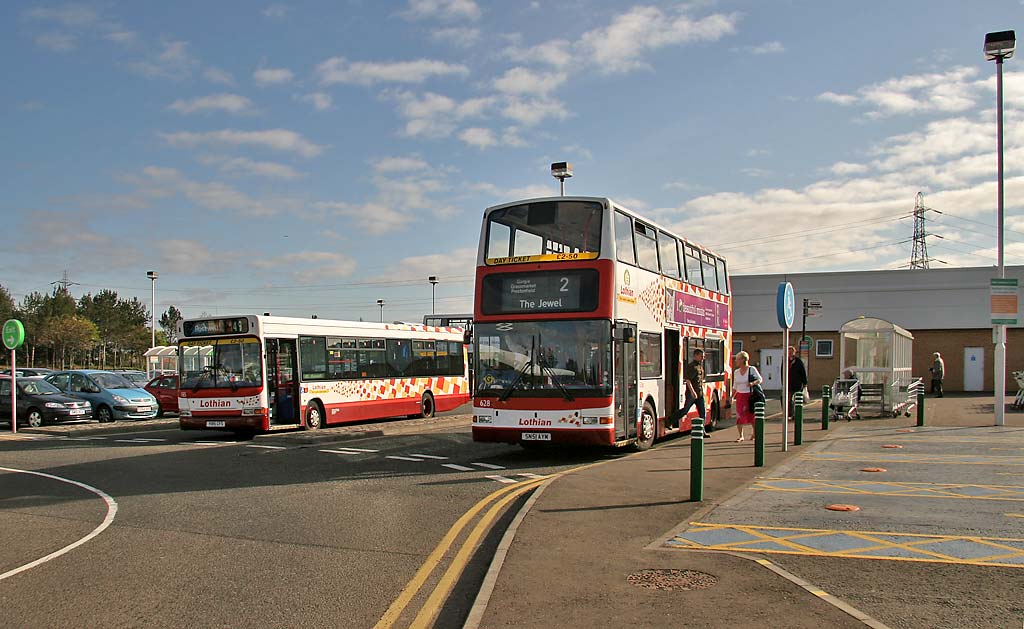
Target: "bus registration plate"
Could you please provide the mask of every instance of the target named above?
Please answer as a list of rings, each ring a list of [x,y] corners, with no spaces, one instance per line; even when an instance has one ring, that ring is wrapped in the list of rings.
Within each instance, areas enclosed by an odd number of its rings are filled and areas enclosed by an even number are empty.
[[[225,427],[225,421],[221,420],[209,420],[205,423],[207,428],[220,428]]]
[[[551,433],[539,432],[525,432],[521,434],[521,440],[526,441],[551,441]]]

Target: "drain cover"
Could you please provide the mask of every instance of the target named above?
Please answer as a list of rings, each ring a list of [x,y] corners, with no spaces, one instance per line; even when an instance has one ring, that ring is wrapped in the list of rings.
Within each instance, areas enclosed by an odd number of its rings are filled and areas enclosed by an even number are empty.
[[[693,570],[663,569],[648,569],[631,574],[627,578],[628,582],[639,587],[668,591],[681,590],[693,590],[709,588],[717,584],[718,578],[713,575]]]

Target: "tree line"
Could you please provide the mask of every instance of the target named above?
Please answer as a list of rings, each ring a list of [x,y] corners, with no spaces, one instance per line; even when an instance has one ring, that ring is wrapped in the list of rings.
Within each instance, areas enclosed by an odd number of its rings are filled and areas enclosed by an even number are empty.
[[[0,323],[13,318],[21,321],[25,329],[26,339],[17,356],[17,365],[56,368],[145,369],[144,354],[151,344],[150,311],[138,298],[125,299],[119,297],[116,291],[105,289],[95,294],[87,293],[76,300],[65,287],[58,286],[50,293],[33,292],[25,295],[20,304],[16,303],[6,288],[0,285]],[[172,305],[157,319],[160,327],[156,334],[156,346],[175,343],[177,324],[182,318],[180,311]],[[9,352],[4,351],[2,363],[9,366]]]

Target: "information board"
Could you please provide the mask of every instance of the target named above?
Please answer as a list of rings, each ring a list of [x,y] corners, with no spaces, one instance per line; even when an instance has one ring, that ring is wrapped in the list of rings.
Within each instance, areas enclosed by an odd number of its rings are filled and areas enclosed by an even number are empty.
[[[530,273],[516,273],[494,274],[485,277],[482,284],[481,308],[485,314],[509,314],[555,312],[582,312],[595,310],[598,304],[597,271],[592,269],[573,269],[557,271],[542,271]]]

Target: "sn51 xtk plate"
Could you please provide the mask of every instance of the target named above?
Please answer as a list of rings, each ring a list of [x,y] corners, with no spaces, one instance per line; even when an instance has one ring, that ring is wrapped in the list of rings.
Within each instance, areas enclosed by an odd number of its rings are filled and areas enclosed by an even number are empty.
[[[526,441],[551,441],[551,433],[541,432],[525,432],[521,434],[521,440]]]

